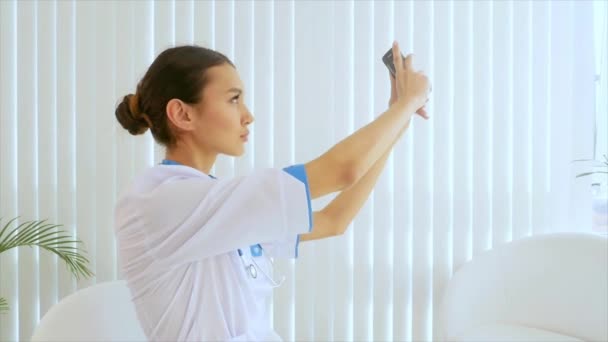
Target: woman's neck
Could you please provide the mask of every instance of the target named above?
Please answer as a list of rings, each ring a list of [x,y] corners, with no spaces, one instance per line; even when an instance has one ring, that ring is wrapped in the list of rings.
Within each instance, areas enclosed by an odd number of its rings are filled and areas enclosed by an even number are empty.
[[[196,149],[182,145],[167,150],[165,158],[187,166],[192,167],[208,175],[215,162],[217,157],[217,153],[208,152],[201,149]]]

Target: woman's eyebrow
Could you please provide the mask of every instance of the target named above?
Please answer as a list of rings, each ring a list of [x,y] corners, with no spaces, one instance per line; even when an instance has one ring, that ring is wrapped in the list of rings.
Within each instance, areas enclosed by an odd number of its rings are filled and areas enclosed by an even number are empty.
[[[242,94],[242,89],[233,87],[234,88],[231,88],[227,91],[228,93],[233,92],[238,94]]]

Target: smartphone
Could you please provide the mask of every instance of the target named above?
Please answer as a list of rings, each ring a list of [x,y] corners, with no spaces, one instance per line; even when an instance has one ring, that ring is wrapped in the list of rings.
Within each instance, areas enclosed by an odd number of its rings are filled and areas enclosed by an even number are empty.
[[[396,70],[393,61],[392,47],[383,55],[382,60],[389,70],[392,76],[395,77],[395,74]],[[405,59],[405,58],[402,53],[402,58]]]

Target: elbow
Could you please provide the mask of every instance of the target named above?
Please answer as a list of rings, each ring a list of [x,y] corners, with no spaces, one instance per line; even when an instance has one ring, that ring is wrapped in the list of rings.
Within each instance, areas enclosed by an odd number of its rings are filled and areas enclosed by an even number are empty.
[[[350,224],[344,222],[340,222],[334,221],[333,225],[332,226],[332,236],[341,236],[345,234],[348,229],[350,225]]]
[[[362,175],[361,168],[354,162],[344,162],[341,167],[340,178],[341,190],[349,187],[353,185],[360,179]]]
[[[327,207],[320,211],[316,213],[315,220],[318,218],[319,227],[324,233],[322,238],[325,238],[343,235],[346,230],[340,223],[339,216],[331,210],[332,209]]]
[[[349,225],[345,225],[341,226],[336,226],[334,227],[334,231],[333,236],[341,236],[345,234],[347,230],[348,226]]]

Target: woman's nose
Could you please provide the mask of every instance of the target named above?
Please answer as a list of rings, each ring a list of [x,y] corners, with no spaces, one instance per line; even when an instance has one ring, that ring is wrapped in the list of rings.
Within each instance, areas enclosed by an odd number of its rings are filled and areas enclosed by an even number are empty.
[[[246,110],[245,117],[245,121],[244,121],[246,125],[252,124],[255,119],[251,112],[247,109]]]

